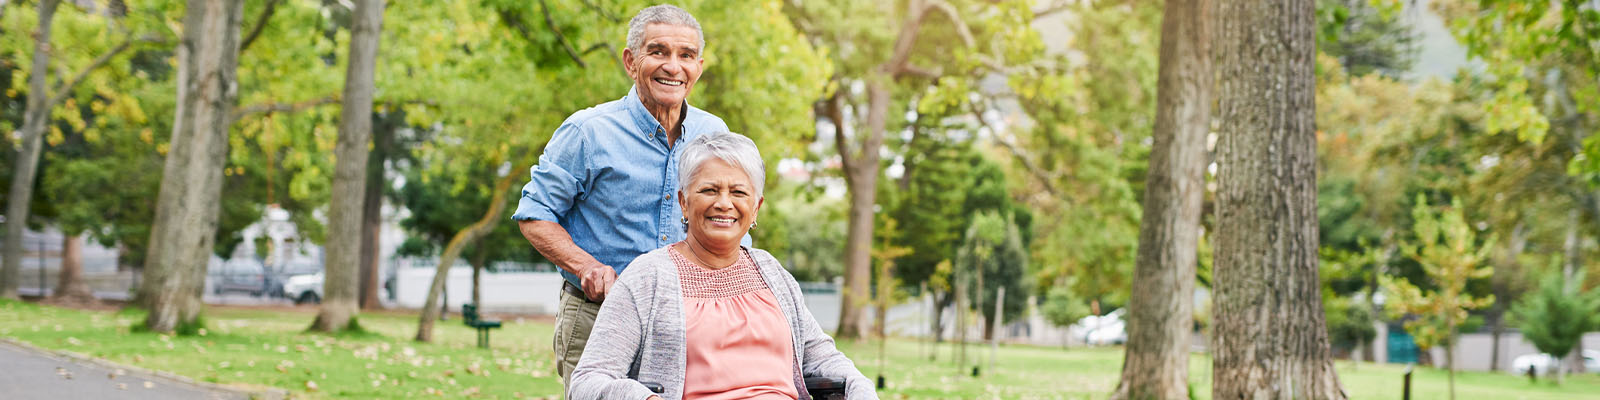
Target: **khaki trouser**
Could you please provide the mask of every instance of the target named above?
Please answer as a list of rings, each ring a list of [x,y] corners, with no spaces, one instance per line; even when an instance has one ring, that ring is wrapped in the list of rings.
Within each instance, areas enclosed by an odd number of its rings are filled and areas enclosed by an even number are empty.
[[[560,310],[557,315],[553,340],[553,348],[556,360],[556,368],[563,381],[563,399],[570,384],[571,374],[580,358],[587,342],[601,304],[589,302],[581,296],[574,296],[567,290],[562,290],[560,296]]]

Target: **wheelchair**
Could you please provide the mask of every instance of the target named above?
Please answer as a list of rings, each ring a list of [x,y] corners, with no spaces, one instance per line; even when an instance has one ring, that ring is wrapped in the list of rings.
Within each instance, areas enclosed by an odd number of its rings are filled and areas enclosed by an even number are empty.
[[[820,400],[845,400],[845,380],[841,378],[817,377],[806,377],[804,381],[806,391],[813,399]],[[652,382],[642,382],[646,387],[654,393],[661,394],[665,389],[661,384]]]

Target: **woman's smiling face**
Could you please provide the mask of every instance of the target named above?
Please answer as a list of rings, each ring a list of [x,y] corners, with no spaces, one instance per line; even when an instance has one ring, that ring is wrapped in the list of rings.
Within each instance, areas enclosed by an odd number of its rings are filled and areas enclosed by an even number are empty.
[[[701,164],[692,176],[685,192],[679,193],[679,202],[687,221],[687,232],[690,239],[700,241],[706,245],[736,247],[756,219],[757,213],[763,202],[745,171],[719,158],[711,158]]]

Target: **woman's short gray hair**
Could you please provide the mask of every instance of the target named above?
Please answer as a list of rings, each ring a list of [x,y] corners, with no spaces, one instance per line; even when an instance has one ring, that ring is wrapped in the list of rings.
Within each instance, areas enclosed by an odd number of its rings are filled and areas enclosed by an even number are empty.
[[[709,160],[719,159],[735,167],[743,169],[753,185],[756,196],[761,197],[764,190],[765,166],[758,149],[753,141],[747,137],[736,133],[726,132],[715,132],[700,135],[685,145],[679,156],[678,182],[680,192],[687,192],[695,173]]]
[[[704,34],[700,25],[690,13],[678,7],[670,5],[658,5],[644,8],[631,19],[627,35],[627,48],[632,50],[636,54],[642,51],[644,44],[644,31],[649,24],[661,24],[690,27],[694,29],[699,39],[699,54],[703,54],[705,50]]]

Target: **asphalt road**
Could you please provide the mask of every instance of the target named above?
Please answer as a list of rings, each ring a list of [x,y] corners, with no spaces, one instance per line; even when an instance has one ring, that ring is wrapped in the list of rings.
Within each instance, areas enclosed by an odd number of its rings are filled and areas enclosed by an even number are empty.
[[[156,376],[148,376],[136,371],[120,371],[100,365],[87,363],[0,341],[0,398],[24,400],[40,399],[55,400],[80,399],[249,399],[246,395],[237,392],[217,391]]]

